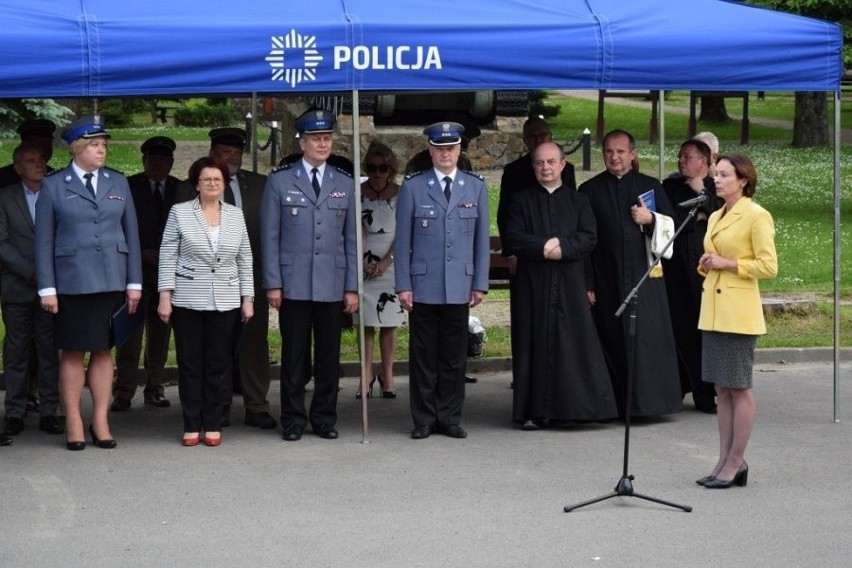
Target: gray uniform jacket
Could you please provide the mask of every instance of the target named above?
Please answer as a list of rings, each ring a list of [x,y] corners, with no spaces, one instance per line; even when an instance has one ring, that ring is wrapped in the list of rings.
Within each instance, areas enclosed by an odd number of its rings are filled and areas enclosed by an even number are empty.
[[[212,293],[217,311],[226,311],[240,307],[242,296],[253,297],[254,291],[252,264],[252,253],[243,213],[238,207],[222,203],[218,247],[214,252],[207,223],[198,200],[178,203],[171,208],[165,228],[160,249],[158,291],[173,290],[172,305],[197,310],[206,310]]]
[[[270,174],[264,192],[261,213],[261,247],[264,289],[282,289],[284,299],[324,302],[342,301],[345,291],[357,291],[356,231],[361,229],[355,218],[355,187],[353,178],[343,171],[326,165],[318,199],[311,184],[310,176],[300,161],[283,167]]]
[[[106,168],[98,169],[97,198],[93,198],[70,166],[52,173],[44,178],[36,208],[35,239],[36,269],[39,289],[55,288],[58,294],[86,294],[126,290],[128,284],[142,284],[141,251],[134,205],[127,180],[120,172]]]
[[[489,246],[489,223],[487,186],[481,177],[461,170],[457,170],[450,201],[446,200],[441,182],[436,178],[434,169],[406,177],[401,187],[397,204],[395,244],[395,283],[397,293],[412,290],[414,303],[439,304],[462,304],[470,302],[471,290],[488,292]]]

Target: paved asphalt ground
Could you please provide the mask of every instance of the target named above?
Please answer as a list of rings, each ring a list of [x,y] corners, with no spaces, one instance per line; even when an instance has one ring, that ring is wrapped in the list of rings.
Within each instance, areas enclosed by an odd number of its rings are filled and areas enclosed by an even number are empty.
[[[370,400],[371,444],[362,444],[359,402],[354,399],[355,378],[342,381],[338,441],[323,440],[307,432],[300,443],[283,442],[278,431],[258,431],[242,425],[239,399],[234,406],[234,425],[225,430],[221,448],[180,447],[181,418],[178,404],[166,410],[142,408],[137,397],[130,411],[112,416],[112,429],[120,445],[114,450],[65,451],[62,439],[38,432],[33,416],[13,446],[0,448],[0,567],[178,566],[185,567],[301,566],[380,567],[391,566],[740,567],[847,566],[852,552],[852,494],[843,483],[852,470],[850,421],[833,422],[832,366],[828,362],[758,363],[755,375],[758,421],[748,452],[750,471],[748,487],[712,491],[694,485],[714,464],[717,446],[715,418],[690,409],[667,418],[633,425],[628,472],[635,476],[634,491],[693,507],[691,514],[633,497],[618,497],[565,514],[563,506],[612,492],[622,473],[624,428],[617,423],[523,433],[511,425],[510,373],[479,374],[479,383],[468,386],[463,425],[471,435],[463,441],[437,435],[422,441],[411,441],[407,377],[398,378],[399,400]],[[852,413],[852,388],[842,389],[841,412]],[[843,363],[841,375],[847,385],[851,364]],[[168,387],[167,396],[177,404],[177,387]],[[270,396],[277,414],[278,382]]]

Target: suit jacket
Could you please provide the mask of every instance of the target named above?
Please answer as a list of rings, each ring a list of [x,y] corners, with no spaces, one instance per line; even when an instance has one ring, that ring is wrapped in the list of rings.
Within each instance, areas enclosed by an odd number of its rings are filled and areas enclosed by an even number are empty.
[[[254,262],[254,279],[256,286],[260,287],[262,280],[262,257],[260,249],[260,215],[265,185],[267,180],[267,176],[246,170],[240,169],[237,173],[237,180],[239,184],[242,201],[242,208],[249,236]],[[196,198],[198,194],[187,179],[179,184],[177,191],[176,202],[189,201]],[[224,199],[226,203],[234,203],[234,197],[229,182],[225,187]]]
[[[169,209],[176,201],[177,186],[181,182],[173,176],[168,176],[164,183],[164,199],[163,208],[158,211],[155,205],[149,178],[143,171],[128,178],[128,182],[133,199],[136,213],[141,247],[142,251],[151,250],[158,257],[161,240]],[[158,276],[158,267],[156,262],[152,263],[146,262],[143,254],[143,284],[146,289],[156,289]]]
[[[38,298],[35,281],[35,236],[34,223],[30,214],[25,197],[23,184],[19,182],[0,189],[0,266],[0,288],[2,301],[21,303],[34,301]]]
[[[444,195],[442,182],[436,177],[434,168],[421,173],[406,177],[401,187],[397,204],[397,221],[395,237],[395,282],[397,292],[413,291],[415,302],[431,304],[463,304],[469,302],[472,289],[487,292],[490,257],[489,246],[489,223],[487,186],[481,176],[457,170],[449,204]]]
[[[125,290],[128,284],[142,284],[141,253],[135,209],[127,180],[120,172],[106,168],[98,169],[97,198],[92,197],[70,165],[45,177],[37,204],[35,246],[36,268],[39,289],[55,288],[59,294],[85,294]]]
[[[506,246],[507,236],[507,226],[512,196],[516,193],[528,187],[539,185],[537,181],[532,163],[532,157],[528,152],[505,166],[501,179],[500,194],[496,219],[503,249],[502,256],[508,256],[512,254],[510,248]],[[566,161],[561,177],[563,186],[577,190],[574,166]]]
[[[315,195],[310,176],[301,161],[281,167],[270,174],[264,191],[261,215],[261,247],[264,289],[282,289],[285,299],[325,302],[342,301],[344,292],[357,291],[356,236],[360,226],[355,217],[355,184],[353,178],[343,170],[326,165],[319,196]]]
[[[160,248],[158,291],[173,290],[172,304],[179,307],[198,310],[206,310],[212,287],[217,312],[240,308],[242,296],[254,297],[254,284],[252,272],[252,253],[243,214],[239,208],[228,204],[222,204],[218,250],[213,250],[208,227],[199,200],[175,204],[169,213]]]
[[[723,208],[710,215],[704,243],[705,251],[716,253],[724,257],[737,259],[738,269],[736,274],[727,270],[711,270],[707,272],[699,266],[699,272],[705,276],[698,328],[704,330],[754,335],[765,334],[766,330],[757,279],[775,277],[777,273],[777,260],[774,239],[775,233],[773,219],[767,211],[747,197],[741,197],[726,215],[722,216]]]

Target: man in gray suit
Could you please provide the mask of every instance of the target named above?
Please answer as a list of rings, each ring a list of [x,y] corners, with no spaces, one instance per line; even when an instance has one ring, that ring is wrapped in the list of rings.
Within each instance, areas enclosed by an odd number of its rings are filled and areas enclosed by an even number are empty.
[[[341,312],[354,313],[358,306],[356,263],[356,231],[361,230],[355,215],[355,184],[351,176],[343,170],[333,168],[325,162],[332,151],[332,133],[336,117],[328,111],[316,108],[305,113],[295,123],[303,156],[299,161],[282,167],[270,175],[264,193],[261,220],[263,283],[269,305],[279,310],[279,320],[282,339],[281,396],[283,440],[298,441],[309,420],[314,433],[323,438],[332,439],[339,437],[336,429],[341,329]],[[309,415],[305,409],[306,366],[310,361],[311,334],[315,347],[314,374],[314,392]]]
[[[414,428],[411,433],[412,439],[424,439],[436,431],[452,438],[463,438],[468,435],[459,425],[464,400],[469,308],[480,304],[488,288],[489,252],[489,224],[487,187],[482,177],[457,168],[464,126],[453,121],[430,125],[424,131],[429,140],[433,168],[406,177],[399,192],[395,240],[396,290],[402,307],[410,313],[410,402]]]
[[[15,436],[23,430],[28,390],[28,369],[33,343],[37,354],[39,385],[40,413],[39,429],[51,434],[61,434],[65,430],[55,417],[59,399],[58,388],[58,354],[53,341],[53,316],[41,309],[36,287],[34,240],[35,206],[46,171],[46,162],[41,148],[36,145],[22,144],[13,151],[14,167],[21,181],[0,189],[0,261],[3,265],[0,280],[3,319],[6,331],[7,350],[5,364],[6,377],[5,418],[4,435]]]

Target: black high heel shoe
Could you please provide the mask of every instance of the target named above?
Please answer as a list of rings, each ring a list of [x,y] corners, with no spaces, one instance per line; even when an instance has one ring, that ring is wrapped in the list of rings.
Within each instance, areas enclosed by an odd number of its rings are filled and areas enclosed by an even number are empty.
[[[382,393],[382,398],[389,399],[393,399],[397,398],[396,391],[388,391],[384,389],[384,381],[380,375],[376,375],[373,381],[378,380]]]
[[[88,444],[84,441],[66,441],[66,448],[71,451],[77,451],[84,450]]]
[[[703,486],[705,486],[707,483],[712,481],[716,479],[714,475],[708,475],[696,480],[696,484]]]
[[[118,445],[114,439],[107,439],[101,440],[97,438],[94,432],[93,426],[90,424],[89,430],[92,440],[93,445],[99,448],[104,449],[111,449],[116,447]]]
[[[744,459],[733,479],[729,480],[721,480],[717,478],[707,482],[704,485],[705,488],[718,489],[724,489],[729,488],[734,485],[741,487],[747,486],[748,472],[748,466]]]
[[[378,378],[378,375],[375,375],[369,384],[368,392],[367,394],[367,398],[372,398],[373,388],[375,383]],[[356,392],[355,398],[359,400],[362,398],[362,393],[360,389],[360,380],[359,382],[359,386]]]

